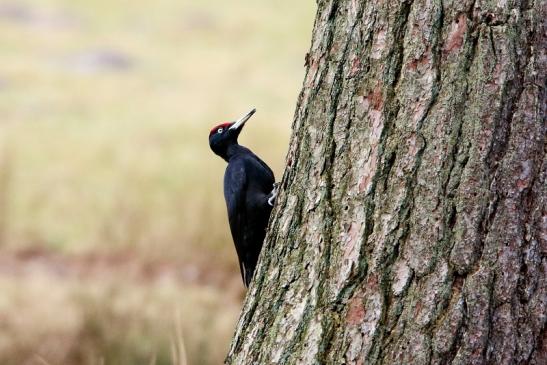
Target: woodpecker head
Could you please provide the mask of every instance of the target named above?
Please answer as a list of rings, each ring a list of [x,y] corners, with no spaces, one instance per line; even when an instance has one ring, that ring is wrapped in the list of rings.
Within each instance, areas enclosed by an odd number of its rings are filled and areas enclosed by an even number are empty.
[[[252,109],[251,111],[236,121],[217,125],[209,132],[209,144],[212,151],[227,161],[228,147],[238,144],[237,139],[245,124],[256,111],[256,109]]]

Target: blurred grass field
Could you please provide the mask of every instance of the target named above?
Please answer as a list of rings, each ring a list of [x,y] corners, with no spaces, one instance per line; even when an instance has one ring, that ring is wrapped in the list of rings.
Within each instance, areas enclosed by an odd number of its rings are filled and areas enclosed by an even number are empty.
[[[300,90],[315,8],[314,2],[236,0],[232,1],[145,0],[0,0],[0,293],[0,364],[177,364],[170,346],[181,342],[176,330],[180,328],[190,364],[221,364],[238,314],[243,293],[226,217],[221,183],[226,163],[210,152],[207,141],[208,130],[216,124],[234,119],[255,106],[258,110],[239,140],[264,158],[281,178],[296,97]]]

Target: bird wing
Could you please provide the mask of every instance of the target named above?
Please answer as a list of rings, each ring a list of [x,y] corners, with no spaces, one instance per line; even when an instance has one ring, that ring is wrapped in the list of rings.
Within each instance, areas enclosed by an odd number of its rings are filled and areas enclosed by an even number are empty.
[[[246,245],[245,240],[245,235],[243,229],[247,219],[245,205],[245,193],[248,182],[243,163],[234,162],[228,165],[224,179],[224,193],[227,206],[230,228],[238,257],[241,274],[244,283],[247,283],[246,276],[246,270],[244,266],[244,250]]]
[[[253,154],[253,158],[262,166],[269,177],[272,181],[272,185],[275,181],[274,174],[270,167],[261,159],[257,156]]]

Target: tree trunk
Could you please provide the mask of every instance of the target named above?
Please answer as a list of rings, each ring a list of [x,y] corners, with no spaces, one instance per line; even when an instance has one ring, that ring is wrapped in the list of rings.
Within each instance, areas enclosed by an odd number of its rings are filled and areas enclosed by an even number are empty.
[[[226,363],[237,364],[547,364],[546,317],[547,295],[547,215],[545,146],[546,8],[544,0],[452,1],[430,0],[398,1],[320,0],[307,62],[307,72],[298,104],[282,185],[255,278],[248,293]]]

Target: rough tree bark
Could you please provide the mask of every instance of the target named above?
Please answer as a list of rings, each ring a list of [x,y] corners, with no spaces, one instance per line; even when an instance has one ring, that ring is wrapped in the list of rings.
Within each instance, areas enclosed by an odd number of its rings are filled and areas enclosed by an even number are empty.
[[[254,281],[248,293],[226,363],[237,364],[547,364],[546,318],[547,292],[547,215],[545,146],[546,8],[545,1],[418,0],[410,1],[320,0],[307,62],[307,72],[297,108],[282,186]]]

